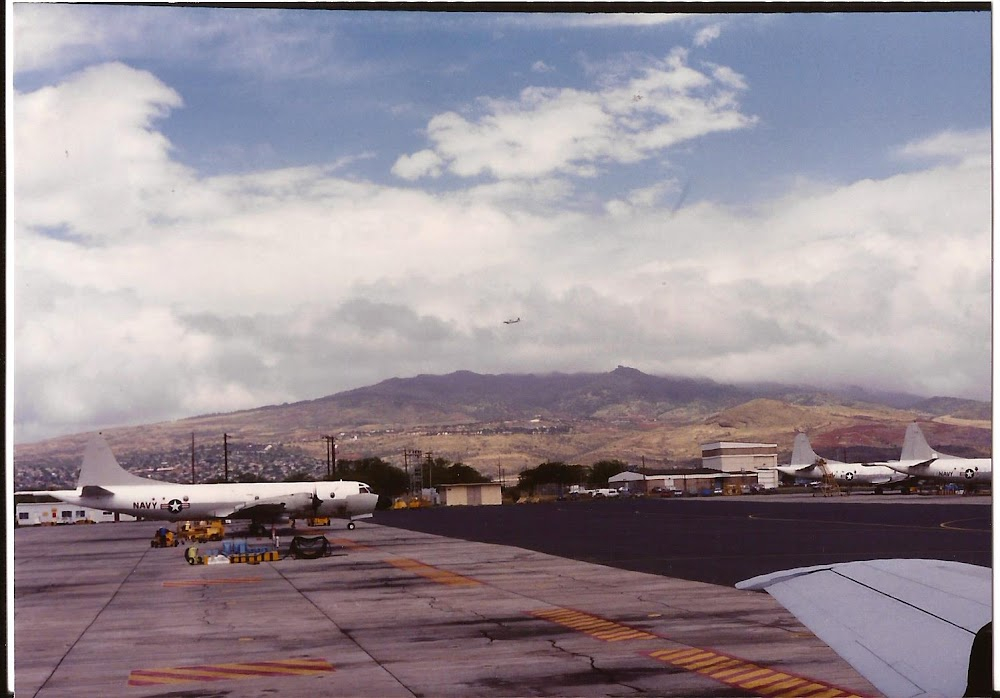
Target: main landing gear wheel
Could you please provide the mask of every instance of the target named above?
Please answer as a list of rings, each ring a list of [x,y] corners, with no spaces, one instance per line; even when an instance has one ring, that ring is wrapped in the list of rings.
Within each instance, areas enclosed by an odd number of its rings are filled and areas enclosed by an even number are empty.
[[[349,530],[353,530],[356,528],[356,524],[352,521],[350,522],[348,522],[347,527]]]

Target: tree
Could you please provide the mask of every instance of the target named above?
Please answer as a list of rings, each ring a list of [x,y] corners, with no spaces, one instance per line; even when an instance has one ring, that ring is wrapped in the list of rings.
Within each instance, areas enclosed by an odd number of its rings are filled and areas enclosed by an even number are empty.
[[[607,487],[609,478],[627,470],[627,466],[624,462],[617,460],[603,460],[593,464],[591,468],[587,480],[589,486],[596,487]]]
[[[406,474],[403,470],[388,463],[377,457],[369,457],[359,460],[346,460],[338,461],[336,476],[323,478],[327,480],[357,480],[368,484],[379,496],[377,508],[385,509],[391,506],[394,498],[407,492],[409,483]]]
[[[284,477],[283,482],[311,482],[316,480],[313,474],[307,471],[299,470],[291,473]]]
[[[556,484],[564,486],[583,483],[587,477],[588,469],[581,465],[570,465],[563,462],[545,462],[535,468],[522,471],[519,475],[517,488],[521,491],[527,491],[533,494],[538,486],[546,484]]]

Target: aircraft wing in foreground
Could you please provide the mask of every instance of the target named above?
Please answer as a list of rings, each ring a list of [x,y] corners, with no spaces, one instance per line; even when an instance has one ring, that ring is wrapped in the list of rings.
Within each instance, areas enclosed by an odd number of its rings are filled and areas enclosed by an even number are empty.
[[[805,567],[776,572],[737,583],[736,588],[769,593],[889,698],[925,696],[947,697],[992,695],[992,570],[964,563],[925,559],[885,559]]]

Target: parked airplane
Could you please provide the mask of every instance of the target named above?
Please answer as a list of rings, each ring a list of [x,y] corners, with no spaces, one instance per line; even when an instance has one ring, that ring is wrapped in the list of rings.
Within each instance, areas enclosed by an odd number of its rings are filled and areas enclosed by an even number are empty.
[[[68,503],[150,519],[171,521],[213,519],[249,520],[252,529],[262,533],[264,524],[283,522],[299,517],[329,516],[349,519],[348,528],[355,528],[354,520],[371,517],[379,497],[366,484],[354,481],[338,481],[266,483],[177,484],[144,478],[131,474],[120,466],[100,433],[92,437],[86,448],[76,489],[45,493]]]
[[[768,592],[888,698],[926,696],[995,696],[992,684],[992,569],[958,562],[927,559],[882,559],[805,567],[763,575],[735,584],[738,589]]]
[[[829,472],[838,484],[849,486],[857,485],[874,486],[876,494],[881,494],[883,487],[894,486],[909,479],[905,474],[884,465],[875,465],[860,463],[845,463],[833,460],[823,459],[814,452],[806,434],[798,433],[794,439],[792,456],[789,466],[778,466],[776,470],[787,475],[818,482]]]
[[[887,462],[885,465],[900,473],[916,478],[975,485],[975,484],[991,484],[991,458],[979,458],[967,459],[948,455],[932,450],[916,422],[908,426],[904,439],[900,460]]]

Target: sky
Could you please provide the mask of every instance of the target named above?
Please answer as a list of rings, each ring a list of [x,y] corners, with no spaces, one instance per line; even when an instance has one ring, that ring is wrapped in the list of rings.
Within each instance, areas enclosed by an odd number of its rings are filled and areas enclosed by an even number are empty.
[[[989,12],[814,14],[580,14],[425,12],[14,3],[8,41],[8,209],[7,264],[8,412],[15,442],[311,399],[397,377],[467,370],[483,373],[605,372],[625,364],[650,374],[705,377],[721,382],[774,381],[989,399],[991,384],[991,60]]]

